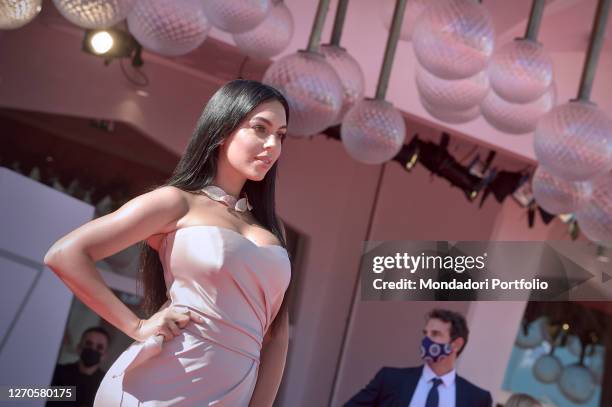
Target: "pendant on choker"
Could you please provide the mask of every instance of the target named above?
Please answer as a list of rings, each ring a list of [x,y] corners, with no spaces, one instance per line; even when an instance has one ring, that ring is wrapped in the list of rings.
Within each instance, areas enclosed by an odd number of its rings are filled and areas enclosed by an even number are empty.
[[[216,201],[222,202],[227,206],[232,209],[239,212],[244,212],[253,208],[249,202],[246,193],[244,193],[244,197],[237,199],[233,196],[228,194],[221,188],[212,184],[201,189],[202,192],[210,198]]]

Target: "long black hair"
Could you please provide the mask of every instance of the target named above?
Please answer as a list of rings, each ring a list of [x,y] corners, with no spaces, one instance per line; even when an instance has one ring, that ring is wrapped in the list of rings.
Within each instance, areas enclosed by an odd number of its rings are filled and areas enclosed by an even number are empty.
[[[289,105],[281,93],[272,87],[253,80],[238,79],[227,83],[218,90],[207,103],[201,115],[188,145],[171,176],[162,186],[174,186],[184,191],[196,194],[204,187],[212,184],[217,170],[219,150],[222,141],[234,132],[252,110],[262,103],[269,101],[278,101],[284,106],[287,123],[289,119]],[[253,206],[252,214],[259,223],[273,233],[279,240],[283,247],[287,248],[287,243],[282,233],[275,209],[275,183],[278,160],[270,169],[261,181],[247,180],[243,188]],[[163,275],[163,269],[158,253],[144,241],[141,245],[140,262],[140,278],[139,282],[142,286],[144,311],[148,315],[156,313],[167,299],[167,292]],[[286,309],[287,297],[286,295],[278,315]],[[274,329],[281,318],[276,318],[272,325]]]

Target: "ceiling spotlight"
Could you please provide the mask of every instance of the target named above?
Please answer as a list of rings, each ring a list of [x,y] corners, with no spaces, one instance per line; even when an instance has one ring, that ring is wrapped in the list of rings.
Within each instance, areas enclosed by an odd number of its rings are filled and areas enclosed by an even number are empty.
[[[470,201],[474,200],[478,195],[481,189],[486,185],[484,180],[470,173],[468,168],[460,164],[447,150],[449,144],[450,136],[444,132],[439,145],[431,142],[423,142],[419,143],[419,162],[431,172],[449,181],[451,185],[460,188]]]
[[[99,55],[107,53],[113,46],[114,42],[113,37],[106,31],[100,31],[93,34],[90,40],[91,47],[93,52]]]
[[[480,203],[481,208],[488,196],[492,193],[498,203],[502,203],[506,197],[512,194],[517,188],[528,180],[528,175],[520,172],[512,172],[503,170],[499,170],[496,174],[485,190]]]
[[[113,58],[132,58],[132,65],[141,67],[142,63],[141,54],[142,48],[132,35],[128,32],[116,29],[104,29],[102,30],[85,30],[82,47],[83,51],[105,59],[105,63],[109,63]]]
[[[521,205],[524,207],[530,206],[534,200],[533,192],[531,188],[531,183],[527,182],[530,176],[526,175],[521,178],[517,187],[512,194],[513,198]]]
[[[398,162],[408,171],[409,171],[417,164],[419,156],[419,147],[420,141],[417,133],[408,144],[403,146],[398,153],[393,159]]]

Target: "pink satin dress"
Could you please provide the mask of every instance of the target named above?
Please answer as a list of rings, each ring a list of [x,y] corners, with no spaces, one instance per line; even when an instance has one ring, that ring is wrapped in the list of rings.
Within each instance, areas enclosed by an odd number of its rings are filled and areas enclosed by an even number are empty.
[[[287,251],[279,245],[258,245],[236,231],[218,226],[201,225],[184,227],[166,235],[160,244],[159,253],[170,300],[165,306],[186,307],[205,319],[203,323],[189,323],[178,336],[163,344],[162,336],[154,336],[143,342],[134,342],[114,363],[105,376],[97,392],[94,405],[98,407],[115,406],[247,406],[252,395],[257,377],[263,337],[278,312],[290,279],[291,268]]]

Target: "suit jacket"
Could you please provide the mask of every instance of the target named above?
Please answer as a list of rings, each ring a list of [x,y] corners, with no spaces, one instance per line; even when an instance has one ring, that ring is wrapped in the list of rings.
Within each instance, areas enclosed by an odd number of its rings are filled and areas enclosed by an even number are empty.
[[[361,406],[382,407],[408,407],[422,373],[423,366],[407,368],[400,368],[382,367],[370,383],[347,402],[343,407],[357,407]],[[456,396],[456,407],[492,407],[492,398],[489,392],[478,387],[458,375],[455,380]]]

